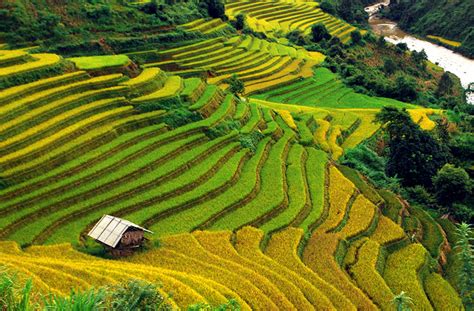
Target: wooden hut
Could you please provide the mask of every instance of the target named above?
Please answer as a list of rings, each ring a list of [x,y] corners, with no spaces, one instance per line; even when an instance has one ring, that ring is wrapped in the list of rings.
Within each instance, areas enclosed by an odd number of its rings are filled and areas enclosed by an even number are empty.
[[[89,236],[105,246],[111,255],[115,257],[126,256],[133,254],[133,252],[142,246],[146,239],[144,235],[145,232],[154,233],[129,221],[109,215],[104,215],[95,225],[88,234]]]

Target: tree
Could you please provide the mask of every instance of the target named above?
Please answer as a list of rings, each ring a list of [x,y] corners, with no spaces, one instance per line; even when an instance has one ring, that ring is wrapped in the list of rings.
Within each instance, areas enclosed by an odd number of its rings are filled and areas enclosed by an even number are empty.
[[[238,96],[244,93],[245,91],[245,87],[244,83],[240,80],[236,74],[232,74],[231,78],[226,79],[225,82],[229,84],[229,91],[235,95]]]
[[[239,14],[236,16],[235,27],[237,30],[241,30],[244,29],[246,21],[245,15],[241,14]]]
[[[395,307],[397,311],[411,311],[411,307],[410,309],[409,305],[413,304],[413,300],[408,296],[406,292],[402,291],[397,295],[393,297],[392,302],[392,303]]]
[[[326,0],[325,0],[321,2],[319,8],[323,11],[329,14],[334,15],[336,14],[336,9],[332,3]]]
[[[321,23],[317,23],[317,24],[312,25],[311,29],[312,39],[313,42],[317,43],[325,39],[326,40],[331,38],[331,36],[325,26]]]
[[[424,131],[416,124],[412,120],[408,112],[404,109],[400,110],[394,107],[383,107],[381,111],[377,114],[374,121],[384,125],[384,129],[388,134],[388,144],[389,150],[386,171],[388,176],[400,178],[402,185],[409,187],[420,185],[427,187],[431,186],[432,178],[437,172],[447,161],[448,155],[446,151],[429,133]]]
[[[414,62],[419,68],[426,69],[426,65],[427,55],[424,49],[420,52],[414,51],[411,53],[411,57]]]
[[[354,20],[354,13],[356,10],[354,7],[354,1],[352,0],[341,0],[338,2],[338,6],[337,10],[340,16],[345,20],[350,22]]]
[[[388,58],[384,60],[384,65],[383,70],[389,75],[391,75],[395,73],[397,69],[398,69],[396,63],[390,58]]]
[[[471,183],[470,178],[466,171],[462,168],[458,168],[451,164],[445,164],[438,172],[433,178],[433,184],[435,191],[436,196],[439,202],[444,205],[451,205],[455,202],[461,202],[467,197],[471,190]]]
[[[209,16],[215,18],[224,18],[225,20],[225,8],[223,3],[219,0],[202,0],[202,2],[201,2],[207,9]]]
[[[461,223],[456,230],[458,238],[455,248],[459,250],[458,255],[461,263],[462,261],[462,266],[459,273],[460,285],[460,294],[464,304],[465,304],[467,310],[471,309],[474,305],[474,250],[472,245],[474,240],[472,237],[474,232],[469,224],[465,223]]]
[[[440,79],[436,92],[437,97],[438,96],[442,96],[449,95],[453,94],[453,91],[454,83],[449,72],[444,72]]]
[[[413,78],[404,76],[405,75],[401,75],[396,78],[394,91],[393,94],[396,98],[402,101],[409,102],[416,100],[418,96],[417,89],[416,91],[417,86],[416,82]]]
[[[356,30],[351,32],[351,39],[353,44],[359,44],[362,40],[362,36],[359,30]]]

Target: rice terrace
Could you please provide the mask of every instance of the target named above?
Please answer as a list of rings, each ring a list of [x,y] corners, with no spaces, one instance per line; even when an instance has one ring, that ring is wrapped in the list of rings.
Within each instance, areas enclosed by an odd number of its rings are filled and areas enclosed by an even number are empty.
[[[474,310],[474,59],[473,1],[281,0],[0,0],[0,310],[350,310]],[[387,22],[434,49],[415,49],[404,41],[380,34],[380,25]],[[463,59],[461,77],[433,58],[434,51]]]

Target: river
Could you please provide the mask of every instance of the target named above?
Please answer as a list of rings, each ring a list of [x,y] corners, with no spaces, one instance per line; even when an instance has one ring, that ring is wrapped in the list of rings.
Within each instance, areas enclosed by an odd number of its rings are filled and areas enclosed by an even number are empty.
[[[464,88],[468,88],[469,84],[474,82],[474,61],[455,52],[449,49],[415,37],[406,33],[398,27],[396,22],[386,19],[381,18],[376,14],[381,6],[386,6],[390,4],[390,0],[386,0],[365,8],[365,11],[369,13],[369,23],[373,31],[378,35],[383,35],[387,41],[394,44],[401,43],[406,43],[409,49],[419,51],[424,49],[429,60],[443,68],[444,70],[452,73],[459,77]],[[474,92],[468,95],[468,101],[474,104]]]

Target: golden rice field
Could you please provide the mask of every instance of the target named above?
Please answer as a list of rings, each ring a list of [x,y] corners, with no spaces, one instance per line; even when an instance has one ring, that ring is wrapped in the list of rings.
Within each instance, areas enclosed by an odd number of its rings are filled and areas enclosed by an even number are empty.
[[[249,36],[225,35],[227,24],[219,20],[197,20],[179,27],[209,35],[204,41],[186,43],[172,48],[137,52],[110,58],[72,59],[76,66],[56,54],[30,54],[22,50],[0,50],[0,82],[7,78],[12,84],[0,91],[0,267],[18,273],[22,280],[31,278],[37,293],[51,292],[66,296],[72,288],[83,290],[138,279],[160,284],[160,291],[176,310],[200,302],[218,305],[234,298],[244,310],[394,310],[391,299],[403,290],[413,299],[413,310],[462,310],[463,306],[454,288],[441,274],[443,231],[430,216],[414,209],[403,210],[395,217],[388,210],[393,203],[380,193],[375,201],[358,183],[378,192],[363,180],[356,181],[335,163],[347,150],[372,137],[380,128],[372,122],[381,107],[392,105],[406,109],[422,129],[431,130],[435,125],[430,116],[443,112],[383,98],[373,98],[355,93],[324,68],[317,67],[324,59],[324,55]],[[254,28],[270,33],[278,29],[307,31],[311,24],[321,21],[344,42],[355,28],[321,11],[315,1],[228,1],[226,9],[230,16],[245,12]],[[104,213],[124,218],[154,231],[149,237],[161,243],[130,257],[112,260],[89,255],[97,246],[85,235]],[[413,242],[402,228],[401,221],[409,213],[418,217],[426,229],[423,238]],[[137,76],[104,71],[97,74],[96,69],[130,64],[138,59],[144,60]],[[226,79],[237,73],[245,85],[245,95],[239,98],[228,92]],[[23,83],[11,82],[26,73],[39,78]],[[428,244],[434,233],[439,243]]]

